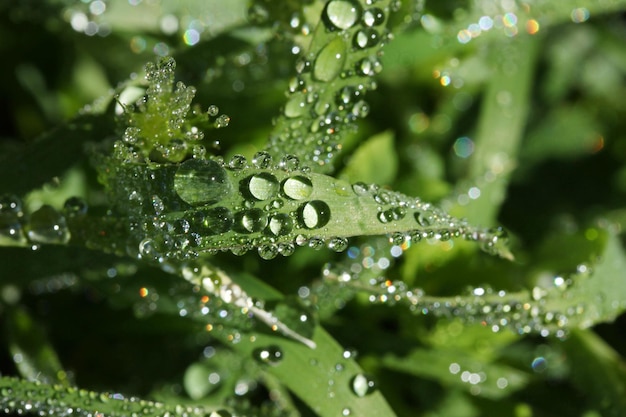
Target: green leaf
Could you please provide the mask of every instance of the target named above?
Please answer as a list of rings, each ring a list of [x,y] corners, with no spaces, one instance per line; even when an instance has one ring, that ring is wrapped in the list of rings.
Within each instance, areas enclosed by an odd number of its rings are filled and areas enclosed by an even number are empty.
[[[375,183],[383,185],[392,183],[396,176],[398,168],[398,160],[394,145],[394,134],[390,131],[386,131],[373,136],[363,142],[350,158],[346,166],[338,177],[353,183],[359,181],[367,183]]]

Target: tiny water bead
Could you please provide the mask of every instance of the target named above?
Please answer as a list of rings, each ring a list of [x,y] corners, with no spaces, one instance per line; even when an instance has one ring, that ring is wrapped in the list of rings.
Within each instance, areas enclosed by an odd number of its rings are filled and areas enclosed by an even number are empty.
[[[325,226],[329,221],[331,215],[329,205],[320,200],[316,200],[303,204],[301,207],[299,213],[300,220],[305,228],[310,229],[319,228]]]
[[[271,345],[263,348],[258,348],[253,351],[253,357],[258,361],[262,363],[274,366],[278,365],[283,360],[284,356],[283,352],[281,348],[275,345]]]
[[[258,173],[242,181],[242,191],[244,195],[247,195],[259,201],[267,200],[273,198],[277,195],[279,187],[279,183],[277,179],[274,175],[267,173]]]
[[[313,76],[318,80],[325,82],[329,82],[335,79],[342,71],[347,54],[347,47],[345,42],[341,37],[337,37],[329,42],[319,53],[315,61],[313,69]]]
[[[182,163],[174,175],[174,189],[180,198],[187,203],[191,205],[199,205],[203,204],[207,205],[214,204],[218,202],[231,191],[232,187],[226,171],[218,162],[211,160],[190,159]]]
[[[326,5],[323,14],[323,20],[327,28],[331,30],[344,30],[349,29],[357,23],[361,14],[361,7],[358,2],[350,0],[331,0]]]
[[[282,184],[282,193],[287,197],[293,200],[302,200],[307,198],[311,195],[313,191],[313,187],[312,183],[310,179],[304,176],[300,175],[295,175],[297,176],[290,177],[284,180]]]

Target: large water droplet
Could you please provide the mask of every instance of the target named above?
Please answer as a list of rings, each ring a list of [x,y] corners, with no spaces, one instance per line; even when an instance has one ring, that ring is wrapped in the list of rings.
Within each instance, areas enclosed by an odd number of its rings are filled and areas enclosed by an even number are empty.
[[[315,200],[302,205],[299,213],[301,222],[302,222],[305,228],[312,229],[322,227],[327,224],[330,219],[330,208],[326,203],[320,200]]]
[[[241,233],[253,233],[263,231],[268,223],[268,216],[263,210],[256,208],[246,210],[236,213],[234,226],[237,231]]]
[[[279,183],[274,175],[267,173],[260,173],[254,175],[243,181],[243,190],[244,195],[248,195],[257,200],[261,201],[271,199],[277,195],[279,187]]]
[[[322,48],[315,61],[313,72],[313,76],[320,81],[329,82],[336,78],[339,75],[343,68],[347,53],[346,49],[347,49],[345,41],[341,37],[337,37]]]
[[[70,238],[70,234],[64,217],[52,207],[48,205],[44,205],[39,209],[31,214],[27,235],[30,240],[37,243],[51,243],[55,244],[68,242]]]
[[[356,1],[342,0],[331,0],[326,5],[323,16],[326,27],[331,30],[343,30],[351,28],[359,19],[361,10],[360,6]]]
[[[290,216],[284,213],[279,213],[274,215],[270,218],[269,225],[269,232],[276,236],[281,236],[289,234],[293,228],[293,221]]]
[[[311,180],[304,176],[298,175],[285,179],[282,185],[282,191],[285,196],[291,199],[296,200],[300,200],[308,198],[312,194],[313,190],[313,186]]]
[[[375,382],[368,376],[364,374],[358,374],[354,377],[353,377],[350,383],[350,387],[353,393],[359,397],[363,397],[367,395],[372,393],[375,389]]]
[[[264,348],[258,348],[253,351],[253,355],[256,360],[262,363],[268,364],[274,366],[278,365],[283,359],[283,353],[279,346],[273,345],[269,346]]]
[[[174,176],[174,188],[179,197],[188,204],[195,205],[205,204],[206,205],[215,204],[227,195],[231,190],[232,186],[228,178],[226,170],[216,161],[208,160],[191,159],[184,162],[180,166]]]
[[[216,207],[202,212],[201,223],[202,227],[208,230],[211,234],[217,234],[224,233],[230,230],[234,222],[234,217],[232,213],[228,208],[222,207]]]

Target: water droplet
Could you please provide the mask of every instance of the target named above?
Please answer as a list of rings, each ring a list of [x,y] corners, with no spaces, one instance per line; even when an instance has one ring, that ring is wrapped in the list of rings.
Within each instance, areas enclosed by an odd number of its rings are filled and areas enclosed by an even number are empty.
[[[139,253],[143,259],[150,261],[159,262],[163,260],[163,256],[157,248],[156,243],[151,238],[147,238],[142,240],[139,244]]]
[[[281,159],[279,163],[279,168],[289,172],[290,171],[294,171],[298,169],[299,167],[300,162],[298,157],[294,155],[287,155],[282,158]]]
[[[417,211],[414,215],[415,218],[417,222],[420,226],[427,227],[431,225],[431,221],[428,216],[424,213]]]
[[[352,185],[352,188],[356,195],[364,195],[368,194],[369,189],[368,185],[362,182],[357,182]]]
[[[87,213],[88,207],[87,203],[82,198],[76,197],[70,197],[65,201],[64,206],[64,212],[68,217],[79,216],[83,215]]]
[[[383,23],[385,19],[384,11],[379,8],[373,8],[366,10],[363,14],[362,21],[365,26],[370,27],[377,26]]]
[[[45,205],[31,214],[28,229],[27,235],[30,240],[37,243],[67,243],[70,239],[70,234],[64,217],[52,207],[48,205]]]
[[[234,226],[237,231],[241,233],[253,233],[263,231],[268,223],[268,216],[263,210],[256,208],[246,210],[236,213]]]
[[[354,37],[354,45],[359,48],[363,49],[374,46],[378,43],[380,38],[378,32],[373,29],[362,29],[357,32]]]
[[[346,86],[339,91],[336,97],[337,104],[342,107],[349,104],[357,97],[358,93],[355,88],[350,86]]]
[[[179,197],[188,204],[195,205],[205,204],[206,205],[215,204],[223,198],[230,192],[232,187],[225,169],[217,161],[207,160],[192,159],[186,161],[181,164],[174,176],[174,188]]]
[[[261,258],[268,260],[275,258],[278,254],[279,253],[277,245],[269,244],[271,245],[263,245],[258,248],[258,253]]]
[[[295,248],[294,244],[289,243],[287,244],[280,244],[278,245],[279,253],[280,253],[284,256],[290,256],[295,252]]]
[[[365,374],[357,374],[351,379],[350,385],[352,392],[359,397],[363,397],[372,393],[376,388],[376,384],[372,378]]]
[[[243,191],[245,195],[248,195],[257,200],[261,201],[271,199],[277,195],[279,187],[279,183],[274,175],[267,173],[259,173],[261,174],[256,174],[243,181],[244,187]]]
[[[305,228],[312,229],[322,227],[327,224],[330,219],[330,208],[326,203],[320,200],[314,200],[301,206],[299,213],[300,218]]]
[[[219,107],[215,105],[210,105],[207,110],[208,115],[212,117],[214,117],[218,115],[219,113]]]
[[[228,208],[222,207],[216,207],[198,213],[200,214],[201,226],[206,229],[212,234],[218,234],[227,232],[232,228],[234,221],[234,217],[232,213]]]
[[[252,163],[254,166],[260,169],[266,169],[270,167],[272,163],[272,157],[269,153],[264,151],[259,151],[261,152],[258,152],[253,156]]]
[[[348,247],[348,239],[340,237],[334,237],[329,240],[328,244],[328,248],[332,250],[337,252],[341,252],[345,251]]]
[[[360,100],[356,103],[355,103],[352,109],[352,113],[356,116],[361,118],[365,118],[369,113],[370,108],[368,103],[363,100]]]
[[[337,37],[322,48],[315,61],[313,69],[313,76],[320,81],[329,82],[335,79],[341,72],[343,68],[347,53],[347,49],[345,41],[341,37]]]
[[[273,345],[269,346],[264,348],[258,348],[253,351],[253,355],[256,360],[262,363],[268,364],[274,366],[278,365],[283,359],[283,353],[279,346]]]
[[[287,214],[283,213],[279,213],[271,216],[269,223],[269,232],[276,236],[281,236],[289,234],[293,228],[293,221],[291,217]]]
[[[296,200],[300,200],[308,198],[312,194],[313,190],[313,186],[311,180],[304,176],[299,175],[288,178],[283,181],[282,187],[282,191],[285,196],[291,199]]]
[[[357,2],[346,0],[331,0],[326,5],[323,16],[326,27],[331,30],[345,30],[350,28],[356,24],[360,16],[361,8]]]
[[[224,114],[222,114],[216,119],[215,123],[215,127],[218,128],[223,128],[228,126],[230,122],[230,117]]]
[[[228,167],[233,170],[240,170],[246,168],[247,164],[247,160],[244,155],[237,154],[232,157],[228,163]]]
[[[284,109],[284,113],[286,117],[290,118],[294,118],[302,116],[306,113],[307,110],[305,93],[300,92],[294,94],[287,102]]]
[[[8,238],[12,241],[23,241],[24,237],[22,233],[22,226],[19,218],[23,215],[21,202],[17,197],[10,195],[0,196],[0,237],[4,237]]]

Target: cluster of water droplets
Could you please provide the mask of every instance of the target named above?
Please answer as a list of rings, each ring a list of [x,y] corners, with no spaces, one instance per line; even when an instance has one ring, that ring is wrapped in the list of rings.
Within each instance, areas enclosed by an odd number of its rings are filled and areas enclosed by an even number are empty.
[[[148,85],[145,96],[127,108],[123,115],[127,126],[120,141],[114,144],[114,158],[129,163],[139,163],[148,160],[179,162],[190,156],[201,158],[207,153],[206,147],[203,143],[206,129],[227,127],[230,120],[229,116],[219,113],[219,108],[213,104],[204,112],[197,106],[191,106],[196,93],[195,87],[186,85],[181,82],[175,82],[175,73],[176,63],[172,57],[161,58],[157,63],[148,63],[145,68]]]
[[[13,195],[2,195],[0,199],[0,245],[3,241],[7,245],[29,246],[36,250],[43,244],[67,244],[71,237],[69,222],[86,214],[87,210],[87,204],[82,198],[74,197],[67,199],[62,209],[58,210],[51,206],[46,204],[29,213],[25,208],[22,200]]]
[[[284,151],[296,154],[306,162],[315,166],[329,164],[341,147],[338,134],[343,130],[351,131],[353,122],[368,115],[370,107],[363,99],[366,92],[377,88],[373,76],[381,71],[380,49],[390,36],[384,25],[389,11],[387,6],[364,6],[361,2],[350,0],[329,0],[323,8],[321,25],[313,34],[313,46],[308,53],[302,54],[296,65],[296,76],[289,81],[288,98],[274,134],[271,139],[270,149],[274,151]]]
[[[135,397],[127,397],[118,393],[101,393],[57,385],[47,385],[15,378],[2,378],[0,382],[0,411],[7,413],[63,416],[100,417],[106,416],[119,417],[133,415],[143,415],[147,417],[167,416],[232,417],[231,413],[225,410],[216,411],[212,412],[200,407],[184,406],[180,405],[176,406],[139,399]]]
[[[342,261],[325,265],[322,272],[323,281],[319,282],[311,287],[303,287],[297,292],[305,302],[316,303],[321,311],[340,308],[357,293],[366,293],[370,302],[375,304],[404,305],[414,314],[450,318],[458,318],[467,323],[476,323],[487,327],[496,332],[508,329],[520,334],[538,334],[543,337],[554,336],[561,338],[566,337],[572,320],[580,322],[588,310],[584,303],[560,303],[576,284],[585,280],[591,272],[591,268],[584,264],[578,266],[576,272],[568,276],[557,275],[540,283],[528,291],[510,292],[485,286],[468,288],[465,293],[451,297],[428,296],[421,288],[412,288],[402,281],[389,279],[389,269],[408,246],[406,241],[389,247],[383,240],[375,240],[363,245],[350,247],[347,251],[348,257]]]

